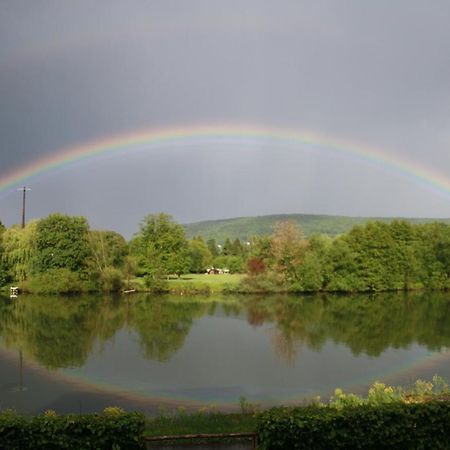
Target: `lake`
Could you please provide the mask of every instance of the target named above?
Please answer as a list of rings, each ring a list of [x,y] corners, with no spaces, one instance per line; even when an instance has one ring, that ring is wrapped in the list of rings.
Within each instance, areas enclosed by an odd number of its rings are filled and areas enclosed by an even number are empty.
[[[14,300],[0,297],[0,409],[12,408],[22,413],[37,413],[48,409],[74,413],[97,411],[112,405],[152,415],[182,407],[187,409],[214,408],[221,410],[238,410],[240,399],[265,406],[300,402],[319,395],[326,400],[337,387],[361,394],[376,380],[393,385],[409,385],[418,378],[430,379],[436,373],[450,382],[450,295],[446,293],[413,293],[342,296],[281,296],[169,297],[132,295],[116,298],[92,296],[70,298],[22,296]]]

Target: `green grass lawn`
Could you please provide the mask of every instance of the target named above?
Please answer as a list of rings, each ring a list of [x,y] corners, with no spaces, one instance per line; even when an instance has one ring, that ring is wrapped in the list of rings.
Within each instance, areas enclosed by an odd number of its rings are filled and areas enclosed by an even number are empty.
[[[145,435],[150,436],[161,436],[174,435],[197,434],[228,433],[255,432],[256,426],[256,419],[254,414],[234,413],[235,414],[215,413],[211,412],[205,413],[199,413],[187,414],[180,413],[180,414],[156,417],[147,419]]]
[[[243,274],[219,274],[215,275],[199,274],[191,274],[185,275],[178,279],[170,279],[168,283],[170,290],[183,291],[183,290],[190,291],[199,291],[220,292],[237,287],[239,283],[245,275]]]

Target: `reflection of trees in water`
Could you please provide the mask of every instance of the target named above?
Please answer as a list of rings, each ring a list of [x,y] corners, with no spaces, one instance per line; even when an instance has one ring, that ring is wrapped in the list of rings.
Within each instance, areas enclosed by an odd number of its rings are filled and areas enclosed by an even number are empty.
[[[230,317],[238,317],[246,312],[248,323],[254,327],[259,327],[268,322],[273,324],[270,334],[276,354],[290,363],[294,362],[300,348],[305,347],[319,351],[326,342],[330,341],[348,346],[354,354],[377,356],[388,348],[405,348],[416,342],[432,350],[437,350],[450,345],[450,300],[445,293],[416,293],[412,294],[379,294],[375,296],[322,296],[300,297],[285,296],[271,297],[243,297],[240,302],[235,301],[224,303],[205,302],[185,299],[170,300],[164,297],[131,296],[116,299],[97,297],[72,298],[23,296],[12,302],[5,300],[0,302],[0,336],[4,344],[9,348],[21,349],[25,357],[32,359],[49,368],[82,366],[91,352],[97,348],[101,349],[117,332],[125,327],[138,333],[142,354],[147,358],[162,361],[167,360],[182,347],[196,318],[220,313]]]
[[[2,304],[0,315],[0,334],[6,346],[12,348],[21,348],[25,356],[32,359],[49,368],[80,366],[84,364],[96,341],[101,343],[113,336],[118,328],[122,326],[125,318],[124,309],[115,307],[114,302],[104,301],[100,298],[72,298],[68,299],[53,297],[22,296],[10,304]]]
[[[388,348],[406,348],[415,342],[424,345],[431,350],[437,350],[450,345],[450,300],[446,294],[440,293],[387,294],[347,296],[281,297],[248,299],[246,303],[248,322],[253,325],[260,325],[266,321],[275,322],[276,330],[273,339],[275,351],[286,360],[292,362],[300,343],[314,350],[320,350],[328,340],[348,346],[355,355],[363,353],[372,356],[378,356]]]
[[[72,298],[24,296],[13,302],[0,302],[0,335],[6,347],[21,349],[26,357],[36,361],[48,368],[79,367],[83,365],[95,346],[101,347],[121,329],[125,327],[136,330],[140,338],[141,347],[145,356],[152,359],[166,360],[182,346],[195,318],[204,315],[210,305],[197,303],[168,302],[161,298],[153,298],[137,297],[116,299],[95,297]]]
[[[298,339],[287,339],[281,330],[277,329],[271,329],[270,331],[272,344],[276,355],[281,359],[287,362],[290,366],[294,366],[297,357],[300,351],[303,346],[303,342]]]
[[[144,353],[147,358],[162,361],[168,360],[174,353],[182,347],[183,343],[191,328],[194,319],[202,316],[207,312],[210,305],[206,303],[196,303],[179,301],[177,302],[169,302],[165,299],[161,297],[143,298],[136,302],[132,308],[129,323],[130,327],[134,328],[139,333],[141,347]]]

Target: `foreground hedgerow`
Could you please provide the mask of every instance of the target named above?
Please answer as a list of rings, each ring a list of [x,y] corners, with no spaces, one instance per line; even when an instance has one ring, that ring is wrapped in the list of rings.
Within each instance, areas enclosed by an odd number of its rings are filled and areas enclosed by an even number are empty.
[[[371,449],[375,450],[388,449],[450,449],[450,401],[432,401],[423,403],[407,403],[397,402],[374,405],[367,404],[342,408],[313,406],[298,408],[275,408],[259,415],[257,430],[260,448],[267,450],[304,449]]]
[[[328,404],[320,403],[318,399],[315,404],[305,407],[285,408],[275,408],[258,414],[257,429],[260,448],[268,450],[287,449],[413,449],[450,449],[450,389],[445,380],[435,375],[431,381],[417,380],[411,388],[391,387],[376,381],[369,390],[367,397],[344,392],[340,389],[336,389]]]
[[[57,415],[51,411],[41,415],[29,418],[21,416],[13,412],[4,412],[0,414],[0,449],[17,450],[113,450],[131,450],[144,448],[143,434],[145,425],[145,417],[138,413],[125,413],[116,408],[108,408],[101,414],[71,415]]]

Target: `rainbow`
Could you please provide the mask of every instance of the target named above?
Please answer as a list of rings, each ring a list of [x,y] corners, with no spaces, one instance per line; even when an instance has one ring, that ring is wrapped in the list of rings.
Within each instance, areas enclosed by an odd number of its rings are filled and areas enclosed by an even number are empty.
[[[49,156],[20,167],[0,177],[0,193],[30,182],[34,179],[61,168],[69,166],[77,162],[103,156],[138,151],[149,151],[153,149],[168,147],[186,148],[193,145],[226,144],[236,146],[260,146],[280,149],[288,147],[298,151],[323,151],[333,153],[379,167],[398,176],[411,180],[414,184],[424,186],[439,194],[450,197],[450,178],[437,170],[381,150],[339,139],[333,139],[308,131],[300,131],[273,127],[230,125],[192,125],[185,127],[175,127],[156,129],[141,130],[100,139],[77,146],[62,149]]]
[[[28,373],[32,372],[46,380],[50,383],[57,382],[69,383],[73,389],[91,392],[102,396],[107,395],[129,402],[136,406],[177,408],[183,406],[190,410],[197,410],[203,407],[213,405],[221,411],[232,411],[238,409],[238,398],[232,395],[218,398],[215,394],[214,389],[210,389],[210,397],[201,399],[188,396],[181,396],[169,391],[157,392],[147,391],[144,387],[137,388],[127,383],[119,384],[97,379],[87,375],[77,368],[65,368],[54,370],[46,369],[36,360],[25,355],[26,359],[24,363]],[[390,386],[405,386],[419,378],[431,380],[430,373],[435,373],[440,366],[447,367],[450,356],[450,349],[444,348],[441,352],[427,351],[394,365],[389,369],[374,373],[362,378],[349,379],[343,383],[343,380],[337,381],[337,385],[326,387],[322,386],[316,390],[313,386],[296,394],[291,393],[278,395],[271,400],[264,400],[259,398],[251,399],[266,407],[276,404],[293,405],[301,403],[318,395],[325,401],[333,394],[335,388],[339,387],[349,392],[366,395],[368,387],[376,381],[380,381]],[[0,357],[7,358],[12,365],[17,359],[16,349],[0,346]]]

